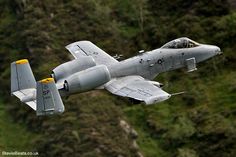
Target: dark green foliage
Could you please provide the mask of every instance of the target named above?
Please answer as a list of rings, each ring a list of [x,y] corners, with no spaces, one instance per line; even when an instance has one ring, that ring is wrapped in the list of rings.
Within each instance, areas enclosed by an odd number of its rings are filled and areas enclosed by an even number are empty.
[[[1,98],[4,102],[7,113],[15,122],[26,126],[27,130],[35,136],[29,143],[32,144],[32,150],[38,150],[41,156],[62,156],[99,157],[136,156],[139,150],[147,157],[161,156],[166,157],[234,157],[236,152],[236,81],[235,65],[236,14],[228,2],[220,0],[202,0],[198,1],[182,0],[173,1],[169,0],[119,0],[115,1],[111,0],[104,1],[100,0],[50,0],[40,1],[18,0],[0,0],[0,65]],[[55,66],[70,60],[68,53],[65,49],[65,45],[78,40],[88,40],[92,41],[111,55],[118,53],[123,54],[127,57],[135,55],[140,48],[148,50],[160,47],[168,41],[181,36],[186,36],[203,43],[215,44],[221,47],[224,53],[223,57],[215,58],[206,63],[200,64],[197,72],[186,74],[184,69],[159,75],[156,79],[165,84],[165,90],[171,92],[188,91],[185,95],[174,97],[167,101],[153,106],[131,105],[127,100],[104,93],[96,91],[69,97],[64,100],[66,111],[63,115],[44,117],[36,117],[34,112],[25,105],[21,105],[18,100],[11,98],[9,94],[10,80],[10,71],[9,66],[10,62],[22,58],[28,58],[37,80],[47,77]],[[131,126],[135,128],[139,134],[137,142],[141,149],[134,148],[132,137],[121,128],[120,121],[125,119],[130,122]]]
[[[95,97],[91,97],[89,101],[86,98],[91,94],[82,94],[79,98],[79,100],[76,99],[79,97],[73,97],[68,101],[66,101],[67,105],[67,113],[61,116],[51,117],[44,120],[41,126],[43,128],[42,132],[44,132],[44,138],[37,141],[38,145],[39,143],[38,149],[41,155],[46,156],[95,156],[115,156],[119,155],[130,156],[134,156],[136,150],[132,147],[131,142],[131,137],[128,136],[120,126],[120,120],[123,119],[120,109],[113,104],[112,100],[108,100],[110,98],[99,94]],[[95,103],[87,103],[90,101]],[[102,97],[104,100],[100,100]]]

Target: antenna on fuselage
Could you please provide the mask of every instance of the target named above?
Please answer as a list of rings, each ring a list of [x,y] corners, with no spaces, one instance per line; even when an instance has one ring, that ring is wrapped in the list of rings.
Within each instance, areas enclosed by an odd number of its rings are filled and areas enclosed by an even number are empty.
[[[145,51],[144,50],[140,50],[139,53],[140,54],[144,53]]]
[[[112,57],[117,60],[118,60],[122,59],[123,55],[121,54],[116,54],[116,55]]]

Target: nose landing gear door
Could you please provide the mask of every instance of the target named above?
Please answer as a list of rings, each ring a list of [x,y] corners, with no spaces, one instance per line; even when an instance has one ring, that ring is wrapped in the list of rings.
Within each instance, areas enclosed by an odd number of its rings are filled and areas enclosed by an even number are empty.
[[[186,60],[186,63],[188,71],[186,72],[191,72],[197,70],[196,65],[196,61],[194,57],[192,58],[190,58]]]

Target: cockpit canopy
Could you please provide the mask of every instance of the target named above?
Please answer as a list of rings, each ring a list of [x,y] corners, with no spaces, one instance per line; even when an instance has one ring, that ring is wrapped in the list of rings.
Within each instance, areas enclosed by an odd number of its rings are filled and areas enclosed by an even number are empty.
[[[160,48],[167,49],[176,49],[189,48],[196,47],[200,45],[200,44],[188,38],[184,37],[180,38],[179,38],[171,41],[167,43],[163,46]]]

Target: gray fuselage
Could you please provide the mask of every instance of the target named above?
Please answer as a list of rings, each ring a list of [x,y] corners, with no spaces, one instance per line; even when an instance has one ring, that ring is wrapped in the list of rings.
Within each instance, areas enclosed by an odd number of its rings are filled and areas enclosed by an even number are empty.
[[[210,45],[206,45],[200,44],[199,46],[190,48],[182,48],[178,49],[178,48],[174,49],[170,48],[161,48],[150,51],[140,54],[137,56],[130,58],[109,66],[108,67],[109,70],[112,78],[127,76],[132,75],[139,75],[145,78],[145,79],[149,79],[151,80],[155,78],[159,73],[165,72],[173,70],[180,68],[186,67],[186,60],[190,58],[195,58],[196,62],[197,63],[201,62],[221,53],[220,48],[216,46]]]
[[[83,70],[78,70],[77,67],[81,67],[80,65],[75,66],[80,63],[83,65],[83,60],[77,62],[77,60],[66,63],[61,65],[57,68],[52,71],[54,71],[53,76],[56,81],[60,74],[64,79],[65,74],[69,73],[66,78],[61,81],[56,82],[61,95],[69,95],[73,93],[79,93],[88,91],[94,89],[101,89],[105,88],[110,81],[127,76],[140,76],[147,80],[153,80],[158,74],[169,71],[185,67],[186,67],[189,73],[197,69],[196,64],[203,61],[222,53],[219,47],[212,45],[200,44],[187,38],[183,37],[170,41],[160,48],[150,51],[146,52],[122,61],[106,65],[97,65],[93,62],[91,62],[95,64],[89,64],[85,63],[88,67],[84,66]],[[80,71],[75,73],[74,74],[73,70]],[[61,66],[65,65],[67,68]],[[67,71],[71,71],[71,75],[69,72]]]

